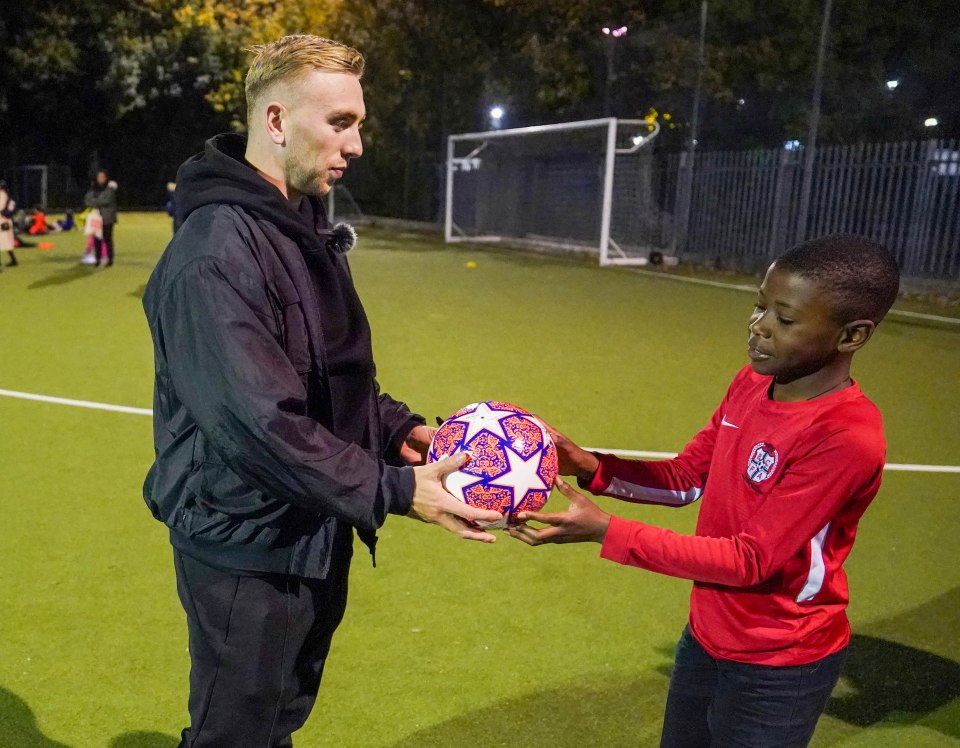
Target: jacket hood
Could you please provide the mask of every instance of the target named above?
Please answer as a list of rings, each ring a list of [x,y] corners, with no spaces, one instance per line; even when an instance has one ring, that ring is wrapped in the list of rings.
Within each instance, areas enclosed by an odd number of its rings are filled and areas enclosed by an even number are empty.
[[[309,197],[312,211],[299,212],[293,209],[280,191],[260,176],[244,159],[246,141],[242,136],[234,134],[221,134],[206,141],[204,150],[187,160],[178,171],[176,183],[176,224],[178,229],[192,212],[208,204],[232,205],[240,207],[257,219],[271,222],[285,235],[291,238],[306,252],[322,250],[331,235],[324,205],[318,198]]]

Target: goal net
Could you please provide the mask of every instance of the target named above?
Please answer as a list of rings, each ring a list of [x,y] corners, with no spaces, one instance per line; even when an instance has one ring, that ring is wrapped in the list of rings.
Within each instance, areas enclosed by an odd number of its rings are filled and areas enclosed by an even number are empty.
[[[445,233],[447,241],[499,242],[515,245],[597,252],[601,264],[645,264],[652,251],[662,251],[669,218],[661,208],[665,196],[664,170],[657,169],[649,144],[659,132],[655,121],[603,119],[448,136]]]

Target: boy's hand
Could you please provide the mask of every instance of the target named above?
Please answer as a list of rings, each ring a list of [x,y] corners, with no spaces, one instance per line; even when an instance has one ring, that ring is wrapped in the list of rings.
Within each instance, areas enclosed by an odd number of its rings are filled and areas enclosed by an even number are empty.
[[[574,443],[571,439],[548,424],[545,424],[547,430],[554,442],[558,452],[559,464],[559,474],[564,475],[572,475],[585,482],[590,482],[599,467],[599,460],[595,455],[583,449]]]
[[[518,513],[517,520],[522,523],[531,520],[547,524],[546,528],[536,529],[525,524],[509,525],[507,531],[510,535],[532,546],[548,543],[603,542],[611,517],[585,496],[577,491],[558,477],[555,485],[571,501],[567,512],[557,513],[523,512]]]
[[[442,480],[451,473],[457,470],[469,460],[469,454],[460,453],[424,466],[414,467],[415,485],[412,506],[407,516],[426,522],[439,525],[463,538],[491,543],[496,540],[495,536],[482,530],[476,523],[482,521],[493,523],[501,520],[501,515],[498,511],[480,509],[466,504],[456,499],[443,487]]]

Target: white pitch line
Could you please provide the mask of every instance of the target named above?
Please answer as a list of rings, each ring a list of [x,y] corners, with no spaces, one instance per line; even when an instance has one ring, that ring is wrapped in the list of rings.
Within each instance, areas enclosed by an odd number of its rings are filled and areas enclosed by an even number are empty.
[[[726,283],[704,279],[634,268],[628,268],[634,273],[650,277],[732,290],[756,293],[758,286]],[[960,324],[960,318],[931,314],[907,311],[893,308],[887,314],[914,319],[952,324]]]
[[[883,469],[893,471],[944,473],[953,473],[960,474],[960,466],[886,463]],[[586,451],[612,454],[623,457],[649,459],[669,459],[677,456],[676,452],[665,452],[607,449],[586,447]]]
[[[152,415],[152,410],[127,406],[58,397],[0,389],[0,396],[78,407],[139,415]]]
[[[0,395],[19,399],[128,414],[152,416],[152,409],[138,408],[128,406],[49,396],[45,395],[0,389]],[[942,473],[960,473],[960,466],[887,463],[884,469],[896,471]],[[670,452],[607,449],[587,447],[587,451],[602,452],[624,457],[651,459],[669,459],[675,457],[678,453]]]

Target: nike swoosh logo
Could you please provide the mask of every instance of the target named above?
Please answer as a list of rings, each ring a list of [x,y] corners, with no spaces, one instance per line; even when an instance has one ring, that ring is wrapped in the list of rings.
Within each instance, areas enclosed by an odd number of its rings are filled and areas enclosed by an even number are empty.
[[[726,419],[725,415],[724,415],[721,422],[721,426],[727,426],[735,429],[739,429],[739,426],[736,425],[726,420]]]

